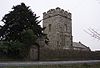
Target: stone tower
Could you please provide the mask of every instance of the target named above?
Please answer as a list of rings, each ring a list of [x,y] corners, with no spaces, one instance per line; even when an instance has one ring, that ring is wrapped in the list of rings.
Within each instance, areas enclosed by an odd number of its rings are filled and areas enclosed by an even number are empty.
[[[47,34],[47,36],[49,39],[48,47],[54,49],[58,48],[56,49],[60,48],[59,49],[63,48],[70,49],[72,46],[72,24],[71,13],[68,12],[63,10],[64,9],[60,9],[58,6],[56,9],[51,9],[48,11],[43,13],[43,27],[47,27],[46,28],[44,31],[45,34]]]

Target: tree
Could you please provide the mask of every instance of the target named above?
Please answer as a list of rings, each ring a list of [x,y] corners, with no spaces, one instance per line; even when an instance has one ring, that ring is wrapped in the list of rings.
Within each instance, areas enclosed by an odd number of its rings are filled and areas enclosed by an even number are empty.
[[[29,29],[33,29],[32,30],[38,38],[40,36],[44,34],[42,33],[43,27],[42,29],[40,25],[37,25],[41,22],[36,19],[39,18],[35,16],[37,15],[33,13],[29,8],[30,7],[28,7],[23,3],[21,3],[21,5],[13,6],[15,7],[11,8],[15,10],[11,11],[9,12],[11,13],[6,14],[3,18],[2,20],[5,24],[2,28],[3,33],[2,31],[3,34],[1,35],[4,40],[10,40],[8,41],[14,40],[12,41],[21,40],[21,37],[20,37],[22,33],[23,32]]]
[[[88,31],[84,30],[86,33],[95,38],[99,40],[100,40],[100,33],[99,33],[95,30],[92,28],[88,28]]]
[[[24,49],[28,48],[27,49],[33,45],[39,44],[36,42],[39,37],[45,36],[47,35],[43,33],[44,28],[43,28],[38,24],[42,21],[39,21],[36,19],[40,17],[35,16],[37,15],[33,13],[35,12],[30,11],[32,10],[28,8],[30,7],[28,7],[23,3],[20,4],[22,5],[13,6],[13,11],[11,11],[3,17],[2,21],[4,22],[4,26],[0,26],[0,39],[2,42],[5,41],[10,44],[6,46],[8,52],[9,51],[15,52],[17,51],[19,52],[23,50],[24,51],[23,49],[26,48]]]

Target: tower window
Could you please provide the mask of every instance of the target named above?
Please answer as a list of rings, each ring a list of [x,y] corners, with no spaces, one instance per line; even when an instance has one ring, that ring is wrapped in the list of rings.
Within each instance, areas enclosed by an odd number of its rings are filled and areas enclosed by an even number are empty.
[[[51,31],[51,24],[49,24],[49,31]]]

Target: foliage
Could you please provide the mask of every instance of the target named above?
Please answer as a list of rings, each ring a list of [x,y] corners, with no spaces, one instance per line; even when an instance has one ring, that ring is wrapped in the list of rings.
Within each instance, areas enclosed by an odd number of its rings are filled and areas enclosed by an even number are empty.
[[[16,52],[20,53],[23,49],[24,52],[25,48],[27,50],[31,46],[38,43],[35,41],[40,37],[45,36],[45,34],[43,34],[43,32],[44,28],[43,28],[39,25],[40,21],[36,20],[40,17],[35,16],[37,15],[33,13],[35,12],[30,11],[32,10],[28,8],[30,7],[28,7],[23,3],[20,4],[22,5],[13,6],[12,10],[13,9],[12,11],[11,11],[3,17],[2,21],[4,22],[4,26],[0,26],[0,39],[3,44],[2,46],[0,43],[0,49],[3,51],[7,50],[6,51],[8,52],[7,55],[9,52],[13,54],[12,52],[14,52],[15,55],[15,51]]]
[[[22,32],[27,31],[25,30],[31,29],[37,37],[43,35],[42,30],[44,29],[40,27],[42,26],[38,25],[38,24],[41,22],[36,19],[39,18],[35,16],[37,15],[33,13],[29,8],[30,7],[25,7],[27,6],[23,3],[20,4],[22,5],[13,6],[15,7],[11,8],[15,10],[11,11],[9,12],[11,13],[6,14],[3,18],[2,20],[5,24],[1,29],[0,33],[3,40],[12,41],[21,40]]]

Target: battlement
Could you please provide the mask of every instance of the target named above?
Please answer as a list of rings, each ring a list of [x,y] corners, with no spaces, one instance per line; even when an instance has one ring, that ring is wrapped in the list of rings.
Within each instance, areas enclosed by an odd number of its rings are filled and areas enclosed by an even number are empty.
[[[44,19],[55,16],[59,15],[67,18],[71,19],[71,13],[63,10],[64,9],[62,9],[58,7],[55,9],[51,9],[48,11],[43,13],[43,19]]]

